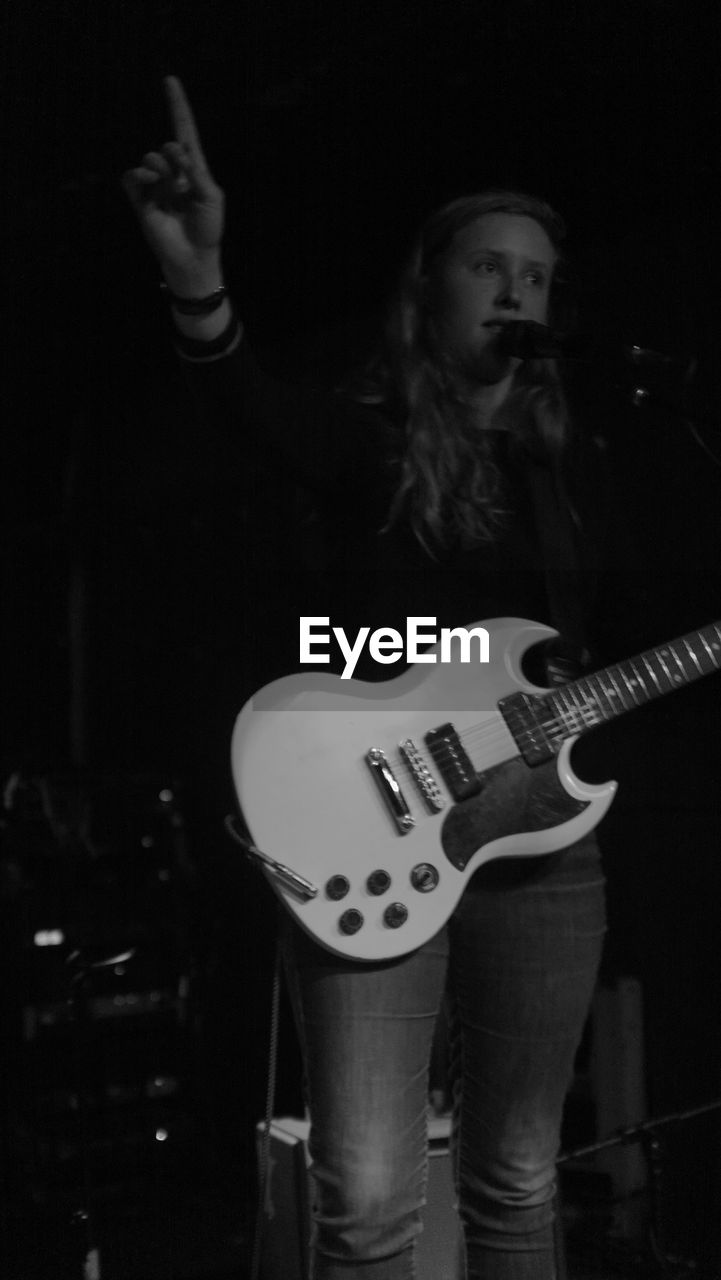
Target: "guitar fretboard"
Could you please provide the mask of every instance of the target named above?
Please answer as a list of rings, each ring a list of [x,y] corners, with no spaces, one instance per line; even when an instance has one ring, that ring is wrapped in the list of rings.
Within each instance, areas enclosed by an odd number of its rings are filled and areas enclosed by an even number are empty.
[[[721,668],[721,622],[715,622],[672,641],[567,684],[542,696],[517,693],[500,700],[498,707],[525,761],[530,765],[540,764],[557,753],[565,740],[674,691]]]
[[[721,669],[721,622],[716,622],[571,683],[554,691],[544,699],[544,711],[540,717],[545,732],[552,738],[577,734],[655,699],[666,695],[693,681]]]

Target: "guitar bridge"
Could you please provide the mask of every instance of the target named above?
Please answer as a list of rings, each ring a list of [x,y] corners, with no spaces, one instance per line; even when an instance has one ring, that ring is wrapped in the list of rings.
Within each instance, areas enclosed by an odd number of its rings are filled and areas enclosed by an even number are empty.
[[[415,785],[419,792],[429,812],[435,813],[441,812],[445,806],[445,801],[440,789],[423,759],[413,740],[409,738],[399,744],[399,750],[409,769]]]
[[[411,811],[383,751],[378,748],[371,748],[366,754],[365,759],[398,831],[402,835],[407,834],[415,824]]]

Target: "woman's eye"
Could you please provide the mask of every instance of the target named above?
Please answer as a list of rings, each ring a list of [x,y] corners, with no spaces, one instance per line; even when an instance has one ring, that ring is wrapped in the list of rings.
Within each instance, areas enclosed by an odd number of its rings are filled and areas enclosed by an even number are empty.
[[[532,271],[532,272],[527,273],[526,279],[531,285],[542,287],[545,283],[545,277],[539,272]]]
[[[487,260],[479,262],[475,266],[475,271],[480,274],[487,275],[494,275],[497,271],[497,264],[492,261]]]

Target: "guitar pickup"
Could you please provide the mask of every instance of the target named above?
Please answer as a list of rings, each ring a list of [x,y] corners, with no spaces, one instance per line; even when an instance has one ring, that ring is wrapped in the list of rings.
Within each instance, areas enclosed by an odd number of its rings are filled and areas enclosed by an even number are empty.
[[[412,829],[415,823],[409,807],[383,751],[378,748],[371,748],[366,754],[365,759],[392,819],[399,833],[405,835]]]
[[[442,777],[455,801],[459,802],[479,794],[481,787],[480,781],[453,725],[448,723],[425,734],[425,741]]]

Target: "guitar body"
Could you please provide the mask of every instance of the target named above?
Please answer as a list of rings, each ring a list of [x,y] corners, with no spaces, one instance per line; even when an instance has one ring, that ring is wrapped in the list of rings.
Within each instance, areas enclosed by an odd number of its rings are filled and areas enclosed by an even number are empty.
[[[572,844],[597,825],[611,803],[617,784],[586,785],[573,774],[569,759],[575,736],[568,737],[556,757],[532,768],[525,762],[498,707],[499,700],[520,690],[542,698],[547,692],[528,683],[521,672],[523,656],[530,647],[557,634],[548,627],[514,618],[487,622],[491,662],[417,663],[396,678],[376,685],[319,674],[288,677],[268,685],[248,702],[237,719],[232,740],[232,769],[241,811],[257,848],[310,882],[318,891],[312,898],[285,886],[271,869],[264,868],[270,883],[302,927],[334,953],[362,961],[377,961],[409,953],[434,935],[449,917],[474,871],[490,859],[547,854]],[[425,738],[440,726],[453,726],[472,765],[474,794],[454,799]],[[442,809],[430,808],[398,744],[411,742],[416,750],[420,769],[432,779]],[[385,764],[383,779],[369,763],[368,752],[382,751]],[[391,808],[395,800],[404,816],[399,824]]]

